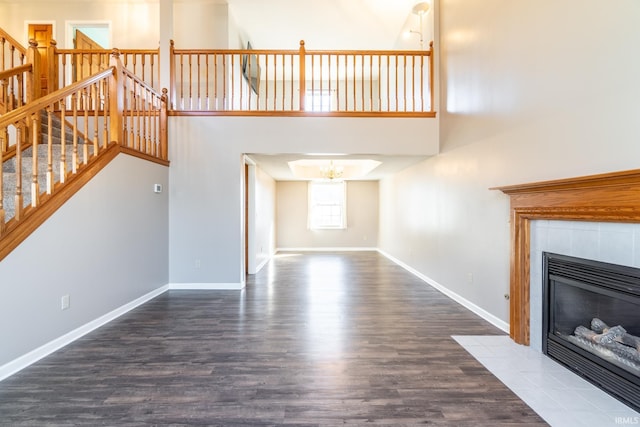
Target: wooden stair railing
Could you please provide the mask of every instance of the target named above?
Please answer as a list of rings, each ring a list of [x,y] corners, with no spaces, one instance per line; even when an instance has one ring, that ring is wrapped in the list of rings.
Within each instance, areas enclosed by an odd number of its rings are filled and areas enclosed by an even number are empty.
[[[302,40],[298,50],[232,49],[175,49],[172,41],[170,49],[171,93],[172,115],[246,115],[303,116],[435,117],[433,43],[425,50],[409,51],[307,50]]]
[[[40,80],[36,78],[40,65],[40,57],[35,40],[30,40],[30,46],[26,53],[26,63],[4,70],[0,71],[0,116],[12,111],[30,102],[36,98],[40,92]],[[5,129],[0,132],[0,151],[6,154],[7,152],[16,148],[9,145],[9,139]]]
[[[6,152],[0,153],[0,244],[0,260],[23,240],[67,199],[121,151],[126,153],[167,165],[167,93],[160,94],[123,66],[118,51],[113,50],[108,68],[92,76],[22,106],[0,117],[0,134],[7,134],[15,149],[13,155],[5,156]],[[61,123],[59,130],[55,130],[54,120]],[[47,128],[44,136],[40,131],[45,123]]]
[[[18,42],[9,34],[0,27],[0,71],[16,67],[24,64],[26,59],[27,49]]]

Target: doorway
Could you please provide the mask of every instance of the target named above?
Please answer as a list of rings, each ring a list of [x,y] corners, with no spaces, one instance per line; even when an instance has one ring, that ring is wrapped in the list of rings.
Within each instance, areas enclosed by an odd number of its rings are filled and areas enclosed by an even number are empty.
[[[246,154],[244,157],[244,196],[243,201],[244,207],[243,211],[244,219],[244,275],[255,274],[257,269],[256,264],[256,249],[255,224],[256,218],[255,195],[256,165]]]
[[[74,48],[83,49],[87,48],[96,49],[109,49],[111,46],[111,36],[110,23],[106,22],[77,22],[68,22],[67,26],[66,43],[67,48]],[[77,46],[76,33],[79,31],[90,40],[93,45],[87,46],[81,41],[82,46]]]

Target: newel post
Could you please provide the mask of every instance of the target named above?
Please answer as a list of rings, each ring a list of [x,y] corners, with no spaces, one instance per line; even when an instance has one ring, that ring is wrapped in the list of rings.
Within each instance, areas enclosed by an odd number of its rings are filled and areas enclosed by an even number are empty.
[[[110,67],[114,69],[114,74],[109,81],[110,119],[110,129],[111,141],[121,144],[125,141],[123,137],[124,131],[123,127],[124,119],[124,86],[122,85],[123,73],[123,65],[119,58],[120,54],[117,49],[113,49],[110,59]]]
[[[300,69],[299,79],[300,101],[300,111],[305,111],[305,105],[306,83],[306,76],[305,72],[306,56],[305,44],[304,40],[300,40],[299,57],[299,71]]]
[[[31,63],[32,67],[31,71],[27,73],[26,90],[26,104],[33,101],[41,96],[40,81],[41,69],[40,71],[41,66],[40,55],[38,51],[38,44],[36,40],[30,38],[29,43],[29,47],[27,50],[27,63]]]
[[[169,56],[170,78],[170,85],[169,89],[170,97],[171,98],[166,101],[171,103],[171,107],[175,109],[176,89],[176,83],[175,85],[176,77],[175,54],[175,47],[174,40],[170,40]]]
[[[166,88],[163,88],[162,91],[161,103],[160,122],[160,143],[161,157],[164,161],[168,159],[168,104],[169,100],[168,96],[168,92]]]
[[[434,79],[434,54],[433,41],[431,41],[429,45],[430,50],[429,61],[429,79],[430,101],[430,112],[435,112],[435,104],[434,106],[435,99],[434,92],[435,94]]]
[[[59,59],[57,53],[57,42],[51,39],[50,44],[47,48],[48,67],[47,74],[47,78],[49,93],[51,93],[59,89],[58,70],[59,63]]]

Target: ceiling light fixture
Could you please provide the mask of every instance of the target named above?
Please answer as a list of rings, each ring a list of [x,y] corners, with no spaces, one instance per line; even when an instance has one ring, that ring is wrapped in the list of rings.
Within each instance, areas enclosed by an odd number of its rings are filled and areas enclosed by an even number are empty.
[[[414,5],[411,12],[419,17],[419,30],[409,30],[409,33],[414,33],[419,35],[420,39],[420,50],[423,50],[424,46],[423,33],[423,16],[430,10],[430,5],[428,1],[419,1]]]
[[[320,169],[321,176],[325,179],[332,180],[337,179],[342,177],[343,173],[343,167],[339,166],[337,168],[331,160],[328,166],[321,166]]]

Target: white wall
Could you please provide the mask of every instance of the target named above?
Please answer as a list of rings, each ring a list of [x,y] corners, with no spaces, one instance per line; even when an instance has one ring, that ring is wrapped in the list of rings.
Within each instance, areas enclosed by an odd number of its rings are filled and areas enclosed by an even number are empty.
[[[193,0],[188,2],[184,1],[174,1],[173,7],[174,19],[173,23],[174,33],[174,40],[176,44],[176,48],[183,49],[224,49],[229,48],[228,5],[224,4],[217,4],[208,0]]]
[[[254,254],[256,267],[259,268],[265,264],[276,251],[276,181],[258,167],[255,167],[255,186],[254,190],[255,210],[255,217],[253,218],[255,226],[255,242],[253,254]]]
[[[277,185],[277,245],[279,249],[296,248],[377,248],[378,218],[378,181],[346,181],[347,187],[347,228],[339,230],[310,230],[307,225],[308,203],[308,181],[279,181]]]
[[[120,154],[89,182],[19,246],[0,262],[0,292],[5,303],[0,311],[0,366],[142,296],[167,284],[168,280],[168,191],[168,168],[126,155]],[[70,295],[70,309],[61,311],[61,299],[63,295]],[[162,184],[166,191],[159,194],[153,192],[154,183]]]
[[[300,153],[415,154],[432,155],[437,152],[437,124],[434,120],[346,118],[256,117],[172,117],[169,127],[169,146],[171,195],[170,200],[170,283],[242,284],[245,279],[241,261],[243,257],[243,199],[243,153]]]
[[[160,39],[159,10],[159,3],[154,1],[134,2],[102,2],[98,5],[95,1],[88,7],[89,3],[84,4],[69,0],[57,1],[40,0],[33,1],[11,0],[0,3],[0,26],[25,46],[28,46],[27,35],[25,21],[54,23],[54,36],[59,48],[68,48],[66,37],[66,21],[80,22],[109,22],[111,26],[112,46],[123,49],[142,48],[157,48]]]
[[[380,247],[388,253],[502,319],[508,322],[508,303],[502,295],[508,291],[509,273],[509,229],[508,198],[489,187],[637,168],[640,155],[640,86],[636,83],[640,70],[640,58],[635,54],[640,36],[640,2],[629,0],[602,3],[594,0],[489,0],[481,2],[442,0],[440,4],[442,100],[441,111],[441,154],[381,182],[381,218]]]

